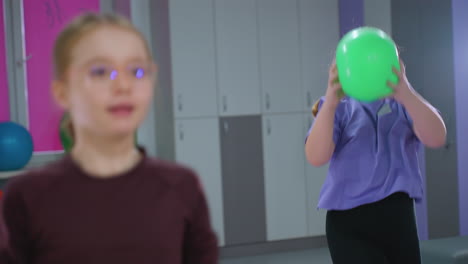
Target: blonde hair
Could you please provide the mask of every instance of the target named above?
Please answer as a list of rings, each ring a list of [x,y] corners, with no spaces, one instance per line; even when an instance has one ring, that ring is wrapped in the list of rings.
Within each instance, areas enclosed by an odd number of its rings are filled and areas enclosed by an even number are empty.
[[[314,118],[315,117],[316,117],[318,113],[320,101],[320,99],[316,101],[312,107],[311,111]]]
[[[55,41],[53,52],[53,76],[55,80],[64,80],[67,72],[72,61],[71,54],[77,43],[88,34],[101,27],[106,26],[117,27],[135,33],[143,42],[149,58],[152,60],[152,55],[151,50],[143,34],[126,18],[120,15],[111,13],[92,13],[88,12],[78,16],[69,23],[59,34]],[[72,121],[69,113],[66,113],[61,124],[61,129],[64,129],[70,138],[74,141],[74,131]]]
[[[149,57],[152,58],[151,51],[145,38],[141,32],[126,18],[120,15],[107,13],[84,13],[71,21],[59,34],[55,42],[53,52],[53,71],[55,79],[63,79],[71,63],[71,57],[72,51],[76,44],[85,36],[100,27],[105,26],[112,26],[121,28],[133,32],[142,39]]]

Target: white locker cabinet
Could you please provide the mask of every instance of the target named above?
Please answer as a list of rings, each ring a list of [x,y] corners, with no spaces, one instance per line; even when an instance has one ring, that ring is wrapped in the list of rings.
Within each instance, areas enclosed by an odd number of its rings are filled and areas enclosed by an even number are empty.
[[[321,167],[315,167],[310,164],[305,159],[305,173],[307,190],[306,194],[307,206],[307,211],[308,233],[309,236],[316,236],[325,235],[326,214],[326,210],[320,209],[319,211],[317,208],[320,192],[328,171],[328,164]],[[308,114],[304,114],[304,127],[303,131],[304,139],[305,144],[305,137],[311,125],[313,117],[310,113],[306,113]]]
[[[229,116],[252,115],[260,114],[260,85],[258,43],[257,17],[256,0],[215,0],[216,46],[217,70],[219,94],[218,101],[220,116]]]
[[[301,109],[309,112],[314,102],[324,95],[327,87],[328,79],[328,71],[336,49],[339,39],[339,15],[338,0],[317,1],[303,0],[299,0],[300,34],[302,85]]]
[[[299,29],[299,20],[297,0],[258,0],[259,41],[262,96],[262,113],[284,113],[297,112],[303,109],[301,104],[302,100],[301,83]]]
[[[215,42],[214,31],[213,0],[207,0],[187,1],[179,0],[169,0],[171,49],[172,67],[172,77],[174,108],[174,115],[179,118],[184,117],[212,117],[217,116],[218,112],[217,99],[216,76]]]
[[[307,219],[306,188],[304,165],[305,160],[304,153],[303,126],[303,114],[275,114],[273,115],[264,115],[263,120],[263,136],[266,208],[267,217],[267,237],[269,241],[305,237],[308,235]]]
[[[217,118],[206,118],[202,119],[176,119],[175,125],[176,137],[176,161],[190,167],[197,172],[202,183],[208,202],[213,226],[218,236],[220,246],[224,245],[224,231],[222,181],[221,170],[219,130],[219,122]]]

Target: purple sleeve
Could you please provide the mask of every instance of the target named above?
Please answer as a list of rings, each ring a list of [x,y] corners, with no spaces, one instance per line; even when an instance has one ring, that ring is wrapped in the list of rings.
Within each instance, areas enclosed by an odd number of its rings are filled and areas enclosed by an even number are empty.
[[[413,124],[413,121],[411,117],[404,106],[400,104],[401,108],[403,109],[403,113],[406,119],[409,123],[409,124],[412,128]]]
[[[334,120],[333,139],[335,146],[338,142],[341,134],[341,128],[340,124],[341,120],[341,115],[340,113],[341,107],[337,107]],[[324,101],[324,97],[322,97],[319,101],[318,107],[318,111],[317,115],[318,115],[322,106]],[[306,139],[309,135],[310,134],[315,122],[315,117],[314,120],[313,119],[312,124],[308,131]]]
[[[192,194],[188,197],[190,206],[189,210],[190,214],[185,233],[184,240],[184,264],[196,264],[200,263],[207,264],[217,264],[219,256],[217,238],[211,226],[208,205],[205,196],[198,178],[195,174],[192,174],[190,178],[192,179],[191,183],[187,185],[186,194]]]

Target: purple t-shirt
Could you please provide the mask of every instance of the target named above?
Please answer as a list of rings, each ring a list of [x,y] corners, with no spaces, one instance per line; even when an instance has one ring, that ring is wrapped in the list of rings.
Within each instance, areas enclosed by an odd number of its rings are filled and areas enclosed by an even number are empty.
[[[412,128],[412,120],[402,105],[392,99],[384,99],[369,103],[363,103],[350,98],[344,98],[338,106],[335,113],[333,139],[335,143],[335,150],[330,161],[328,174],[321,191],[318,207],[323,209],[334,210],[343,210],[378,201],[396,192],[406,192],[417,201],[421,199],[423,192],[422,178],[419,165],[418,154],[421,145]],[[323,96],[319,103],[319,112],[324,100]]]

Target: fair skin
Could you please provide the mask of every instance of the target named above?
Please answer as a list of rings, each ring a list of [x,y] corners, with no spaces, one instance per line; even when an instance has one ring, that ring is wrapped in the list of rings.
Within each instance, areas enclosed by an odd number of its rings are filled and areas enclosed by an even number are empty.
[[[156,67],[151,60],[142,40],[137,34],[129,30],[113,26],[98,26],[98,28],[88,33],[78,41],[71,51],[71,62],[66,72],[66,77],[53,82],[53,92],[57,102],[71,114],[75,136],[75,144],[71,152],[71,156],[84,171],[98,178],[109,178],[127,171],[133,167],[141,160],[141,155],[134,145],[134,135],[139,125],[143,120],[151,103],[155,78]],[[144,69],[145,75],[141,78],[136,78],[136,73]],[[110,74],[115,69],[117,73],[116,78],[109,78]]]
[[[393,97],[401,104],[403,105],[409,114],[413,121],[413,130],[420,141],[426,146],[432,148],[437,148],[441,147],[445,144],[447,131],[444,122],[442,118],[435,108],[413,89],[406,76],[405,67],[402,61],[400,61],[400,67],[401,71],[399,71],[395,68],[393,68],[394,73],[398,75],[399,81],[398,85],[388,82],[388,84],[394,91]]]
[[[435,109],[421,96],[414,90],[407,79],[403,62],[400,59],[400,66],[401,72],[393,68],[394,73],[399,77],[399,83],[395,84],[388,82],[388,86],[392,88],[394,92],[391,97],[404,106],[413,121],[413,129],[417,137],[425,146],[433,148],[441,147],[445,144],[446,136],[446,128],[442,118]],[[308,162],[314,166],[319,167],[325,165],[332,157],[335,147],[333,140],[333,132],[335,111],[343,95],[341,84],[339,83],[337,69],[334,61],[330,67],[329,74],[328,87],[326,93],[324,102],[314,124],[305,146],[305,152]]]

